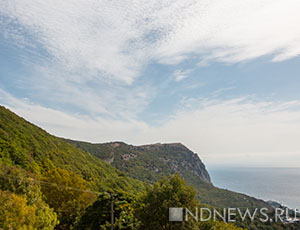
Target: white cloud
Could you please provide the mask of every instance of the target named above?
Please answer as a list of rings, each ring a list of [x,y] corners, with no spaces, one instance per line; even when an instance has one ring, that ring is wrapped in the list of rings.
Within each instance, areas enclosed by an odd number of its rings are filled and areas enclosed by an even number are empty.
[[[41,67],[36,70],[34,74],[29,77],[19,76],[20,79],[18,88],[25,89],[26,91],[25,95],[33,102],[50,108],[62,110],[66,112],[76,112],[92,116],[97,116],[110,117],[115,119],[126,120],[134,119],[136,117],[143,111],[153,97],[156,91],[153,86],[142,81],[134,84],[128,85],[118,81],[111,81],[107,79],[99,78],[96,81],[87,76],[85,80],[76,74],[72,75],[68,73],[64,73],[62,69],[52,69]]]
[[[123,121],[115,119],[98,117],[94,117],[78,114],[71,114],[32,103],[26,99],[18,99],[6,92],[0,89],[0,103],[31,122],[45,129],[49,132],[58,136],[82,140],[87,140],[97,142],[106,142],[114,140],[129,140],[134,137],[143,130],[148,126],[142,122],[131,120]]]
[[[141,144],[161,142],[181,142],[197,152],[208,166],[219,164],[231,164],[259,166],[299,166],[300,162],[300,101],[276,102],[269,102],[253,100],[246,98],[239,98],[228,100],[193,99],[184,101],[182,108],[165,122],[156,127],[134,119],[125,121],[100,117],[92,117],[75,114],[69,114],[30,103],[25,100],[18,100],[1,90],[0,95],[0,102],[5,100],[5,105],[30,121],[44,128],[53,134],[64,137],[95,142],[105,142],[119,140],[134,144]]]
[[[176,70],[174,73],[174,78],[176,82],[182,81],[183,79],[187,78],[191,71],[192,70]]]
[[[145,65],[152,60],[167,64],[177,64],[193,55],[201,55],[202,63],[206,63],[210,60],[216,60],[230,63],[243,61],[267,55],[273,55],[273,61],[281,61],[300,55],[300,31],[299,27],[300,15],[300,2],[296,0],[226,0],[222,1],[214,0],[173,0],[165,1],[153,0],[149,1],[143,0],[76,0],[54,0],[50,1],[38,0],[0,0],[0,14],[6,16],[1,18],[1,31],[6,37],[15,39],[21,46],[32,45],[32,40],[26,38],[29,35],[49,52],[52,62],[61,67],[66,71],[80,73],[81,78],[105,76],[111,77],[130,83],[138,76]]]
[[[300,165],[300,145],[298,139],[300,132],[300,110],[299,101],[295,102],[276,102],[252,101],[246,98],[238,98],[231,100],[193,100],[184,103],[192,103],[192,106],[187,106],[176,114],[174,117],[155,132],[159,133],[161,139],[165,141],[181,141],[202,155],[205,161],[210,164],[231,164],[248,165],[295,166]],[[299,157],[290,158],[291,155]],[[281,159],[282,165],[278,160]]]

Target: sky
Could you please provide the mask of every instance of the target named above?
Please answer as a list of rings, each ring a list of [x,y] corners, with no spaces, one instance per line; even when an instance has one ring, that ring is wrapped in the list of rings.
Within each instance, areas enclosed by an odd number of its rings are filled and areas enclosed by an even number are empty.
[[[300,167],[300,72],[300,1],[296,0],[165,0],[75,0],[0,0],[0,103],[26,119],[56,136],[99,143],[114,141],[122,141],[136,145],[155,143],[181,142],[198,154],[208,168],[223,166]]]

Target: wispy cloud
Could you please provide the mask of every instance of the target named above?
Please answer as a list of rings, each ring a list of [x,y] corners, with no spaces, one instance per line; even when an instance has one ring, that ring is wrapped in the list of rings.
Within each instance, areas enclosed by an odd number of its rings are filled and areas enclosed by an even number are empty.
[[[52,134],[54,134],[62,137],[99,142],[117,140],[124,140],[124,138],[128,141],[135,136],[141,133],[142,130],[146,129],[147,125],[145,123],[134,120],[127,120],[113,119],[108,117],[104,118],[101,116],[92,116],[76,113],[69,113],[30,102],[26,99],[19,99],[0,89],[0,104],[5,106],[29,121],[45,129]]]
[[[176,70],[174,73],[174,78],[176,82],[182,81],[183,79],[187,78],[191,71],[192,70]]]
[[[128,120],[136,118],[139,113],[143,111],[150,101],[155,91],[152,86],[144,82],[128,85],[118,81],[111,81],[100,77],[95,80],[91,79],[87,76],[85,81],[81,80],[81,76],[66,74],[59,70],[49,71],[49,68],[39,68],[37,72],[29,78],[24,79],[24,87],[31,90],[39,98],[31,98],[31,101],[40,104],[46,105],[50,108],[60,109],[69,112],[75,112],[85,114],[91,116],[100,116],[123,120]],[[41,73],[43,77],[39,77]]]
[[[1,90],[0,95],[0,101],[6,101],[5,105],[20,115],[51,132],[59,136],[96,142],[103,142],[119,140],[135,144],[140,144],[162,142],[182,142],[195,151],[203,158],[208,165],[221,164],[228,164],[272,166],[299,166],[300,162],[299,154],[300,150],[299,139],[300,131],[300,101],[277,102],[261,101],[245,98],[237,98],[229,100],[213,99],[193,99],[182,101],[185,105],[166,121],[158,125],[150,125],[134,119],[125,121],[97,116],[93,117],[76,114],[70,114],[31,103],[25,100],[19,100]]]
[[[191,0],[150,1],[142,0],[137,1],[131,0],[116,1],[78,0],[51,1],[33,0],[0,0],[1,32],[8,38],[12,38],[23,46],[30,45],[35,41],[43,46],[51,56],[51,60],[66,71],[81,73],[83,80],[87,75],[96,77],[105,76],[121,80],[130,84],[140,73],[144,66],[151,61],[169,64],[176,64],[196,55],[201,63],[211,60],[234,63],[272,54],[274,61],[280,61],[295,57],[300,54],[300,30],[298,26],[300,6],[299,0],[284,1],[280,0],[227,0],[223,1],[211,0],[203,0],[199,1]]]

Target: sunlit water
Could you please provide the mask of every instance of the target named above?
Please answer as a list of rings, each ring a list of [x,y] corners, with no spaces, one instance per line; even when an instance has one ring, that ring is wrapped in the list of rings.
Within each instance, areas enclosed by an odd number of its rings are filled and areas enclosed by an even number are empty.
[[[267,201],[270,200],[276,201],[287,206],[291,208],[300,208],[300,168],[220,168],[216,169],[209,170],[214,185],[221,188],[225,188],[230,190],[247,194]]]

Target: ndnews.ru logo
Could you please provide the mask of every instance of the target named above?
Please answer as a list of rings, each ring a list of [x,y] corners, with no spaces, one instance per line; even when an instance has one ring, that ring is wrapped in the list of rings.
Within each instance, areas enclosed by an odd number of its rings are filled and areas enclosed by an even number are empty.
[[[170,207],[169,210],[169,221],[176,222],[187,221],[192,220],[205,222],[206,221],[217,221],[221,220],[225,222],[236,222],[237,217],[243,221],[249,220],[254,222],[255,218],[264,223],[269,222],[273,222],[294,223],[300,221],[297,217],[300,213],[298,209],[292,210],[293,216],[290,215],[291,211],[290,209],[283,209],[277,208],[275,209],[273,217],[270,217],[268,212],[269,212],[268,208],[263,208],[259,209],[257,208],[253,210],[247,209],[242,210],[238,208],[228,208],[221,211],[216,209],[200,208],[195,208],[193,212],[187,208],[179,207]]]

